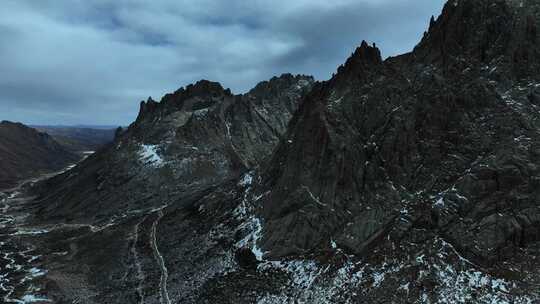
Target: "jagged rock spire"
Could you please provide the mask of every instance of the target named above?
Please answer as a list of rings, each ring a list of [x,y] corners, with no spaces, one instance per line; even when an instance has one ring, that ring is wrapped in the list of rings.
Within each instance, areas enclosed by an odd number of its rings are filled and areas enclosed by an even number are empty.
[[[142,119],[149,113],[153,113],[156,109],[158,107],[158,103],[151,98],[153,97],[148,97],[147,101],[141,101],[140,106],[139,113],[137,119],[138,120]]]
[[[374,42],[371,46],[364,40],[358,48],[351,55],[347,60],[345,64],[340,66],[337,73],[338,77],[346,75],[363,75],[367,71],[373,68],[382,64],[383,62],[380,50],[379,50]]]
[[[345,66],[350,65],[359,65],[357,64],[365,65],[369,65],[378,64],[382,63],[382,59],[380,50],[379,50],[374,42],[371,47],[364,39],[361,44],[355,51],[347,61]]]
[[[429,28],[431,29],[435,24],[435,17],[432,15],[430,19],[430,23]]]

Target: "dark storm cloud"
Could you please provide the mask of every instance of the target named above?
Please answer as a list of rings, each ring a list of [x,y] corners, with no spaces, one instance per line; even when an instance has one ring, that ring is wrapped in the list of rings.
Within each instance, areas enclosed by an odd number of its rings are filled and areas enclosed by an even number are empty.
[[[432,14],[437,15],[443,6],[443,0],[277,0],[273,1],[217,0],[180,1],[176,0],[97,0],[43,1],[5,0],[0,15],[0,118],[40,124],[128,124],[135,117],[139,101],[151,95],[155,98],[202,78],[218,81],[237,92],[244,92],[260,81],[284,72],[312,74],[319,79],[327,79],[363,39],[377,43],[386,57],[410,50],[420,38]]]

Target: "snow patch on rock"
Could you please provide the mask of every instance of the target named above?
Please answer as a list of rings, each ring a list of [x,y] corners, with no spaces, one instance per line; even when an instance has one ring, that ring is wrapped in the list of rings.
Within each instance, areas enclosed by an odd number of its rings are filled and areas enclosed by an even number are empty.
[[[197,119],[199,119],[199,120],[204,118],[208,115],[209,109],[210,108],[203,108],[205,109],[200,109],[193,112],[192,116]]]
[[[258,241],[262,238],[262,233],[263,227],[260,219],[256,216],[251,193],[253,180],[253,174],[249,172],[242,177],[238,183],[238,185],[244,187],[244,195],[241,203],[237,206],[233,212],[236,218],[243,222],[238,228],[239,231],[248,232],[241,240],[236,243],[235,248],[250,248],[258,261],[262,261],[263,259],[264,253],[258,245]]]
[[[163,167],[165,163],[161,156],[159,155],[158,151],[160,147],[157,145],[148,145],[142,144],[139,151],[140,161],[145,164],[157,168]]]
[[[237,248],[249,247],[255,256],[258,261],[262,261],[264,253],[261,248],[257,246],[258,241],[262,238],[262,225],[260,220],[253,216],[247,222],[243,224],[240,228],[251,232],[236,244]]]
[[[251,185],[253,181],[253,177],[251,173],[246,173],[242,178],[239,183],[240,186],[246,187]]]
[[[443,197],[440,197],[434,204],[433,206],[436,207],[441,207],[441,208],[445,206],[445,202]]]

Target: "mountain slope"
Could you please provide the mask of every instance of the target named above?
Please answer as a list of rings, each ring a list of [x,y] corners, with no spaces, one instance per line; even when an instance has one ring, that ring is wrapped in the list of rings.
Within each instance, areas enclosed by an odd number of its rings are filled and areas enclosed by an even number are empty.
[[[3,120],[0,124],[0,189],[3,189],[15,186],[18,182],[31,177],[36,177],[41,174],[60,170],[69,164],[77,161],[80,157],[67,151],[46,133],[41,133],[33,129],[18,123],[14,123]]]
[[[540,2],[534,1],[494,0],[453,0],[447,3],[441,16],[432,22],[421,43],[410,53],[382,61],[379,49],[364,42],[329,81],[313,84],[310,78],[285,75],[261,84],[246,95],[233,95],[216,83],[203,81],[166,96],[159,103],[150,99],[142,104],[138,119],[111,146],[93,156],[73,170],[40,184],[35,190],[39,197],[30,204],[36,212],[33,221],[46,231],[31,240],[44,248],[43,266],[48,269],[48,296],[62,304],[76,300],[90,303],[534,303],[539,301],[540,211],[538,196],[540,131],[538,105],[540,94],[539,45]]]

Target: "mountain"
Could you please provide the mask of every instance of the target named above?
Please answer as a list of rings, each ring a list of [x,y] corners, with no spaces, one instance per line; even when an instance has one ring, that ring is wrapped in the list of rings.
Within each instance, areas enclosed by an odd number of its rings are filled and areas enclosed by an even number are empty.
[[[69,164],[76,162],[80,157],[67,151],[52,138],[48,134],[39,132],[36,130],[19,123],[14,123],[7,121],[2,121],[0,124],[0,189],[10,188],[16,186],[18,182],[42,174],[60,170]]]
[[[293,76],[288,74],[260,84],[246,95],[234,95],[216,82],[201,81],[163,97],[159,103],[150,98],[141,104],[137,120],[117,137],[113,145],[94,155],[72,171],[77,174],[61,175],[47,182],[46,199],[49,203],[43,204],[39,212],[41,216],[62,219],[82,216],[85,220],[93,221],[100,217],[107,217],[136,208],[163,206],[163,200],[179,200],[183,197],[210,190],[227,181],[235,180],[248,169],[264,165],[269,158],[273,149],[285,131],[289,120],[298,106],[299,99],[311,88],[313,78],[305,76]],[[161,189],[155,197],[156,189]]]
[[[41,248],[39,265],[48,271],[40,281],[48,298],[60,303],[357,303],[536,303],[540,301],[540,186],[540,43],[540,2],[536,0],[450,0],[438,19],[432,18],[427,32],[412,52],[383,60],[377,46],[363,42],[330,80],[316,83],[308,76],[283,75],[258,85],[246,95],[234,95],[215,82],[201,81],[163,97],[159,103],[150,98],[142,103],[137,121],[116,136],[114,143],[92,156],[70,171],[40,183],[33,190],[36,197],[28,203],[34,215],[29,219],[41,233],[21,238]]]
[[[96,127],[62,126],[32,126],[42,132],[44,132],[52,136],[58,142],[69,150],[73,152],[95,151],[98,150],[105,145],[111,143],[114,139],[117,127],[108,126],[104,127],[94,126]]]

